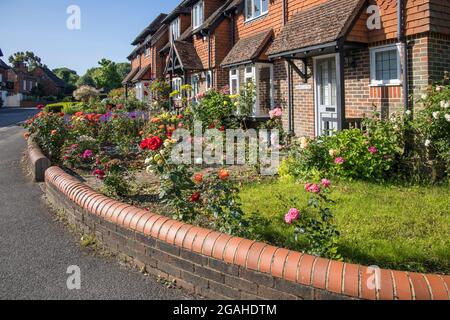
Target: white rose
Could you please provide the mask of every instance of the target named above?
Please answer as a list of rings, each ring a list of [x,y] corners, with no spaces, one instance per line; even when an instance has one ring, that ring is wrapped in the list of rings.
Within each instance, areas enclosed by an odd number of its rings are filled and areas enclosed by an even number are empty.
[[[450,114],[446,114],[445,117],[445,119],[448,121],[446,122],[450,122]]]
[[[152,159],[151,158],[147,158],[146,160],[145,158],[145,164],[148,165],[152,162]]]
[[[195,164],[200,165],[203,163],[203,159],[201,158],[196,158],[195,160]]]
[[[422,100],[426,100],[428,97],[428,95],[427,94],[423,94],[421,97]]]
[[[407,114],[405,115],[409,115],[408,116],[412,114],[413,113],[409,110],[408,109],[405,113]]]
[[[149,166],[146,168],[146,172],[149,174],[153,174],[153,171],[151,166]]]
[[[444,109],[447,109],[449,107],[450,103],[447,101],[444,106]]]
[[[431,141],[427,139],[425,142],[425,146],[428,147],[431,145]]]
[[[437,86],[436,89],[437,92],[441,92],[442,90],[442,86]]]
[[[445,101],[441,101],[440,103],[440,107],[443,108],[445,107],[445,103],[447,103]]]
[[[440,118],[440,112],[434,112],[433,114],[433,118],[437,120]]]

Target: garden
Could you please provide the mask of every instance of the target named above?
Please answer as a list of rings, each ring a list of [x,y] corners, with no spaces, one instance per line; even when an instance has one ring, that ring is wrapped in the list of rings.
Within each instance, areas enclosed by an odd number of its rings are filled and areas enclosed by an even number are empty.
[[[231,130],[248,133],[254,125],[248,120],[255,100],[251,84],[238,95],[230,95],[226,88],[192,97],[190,86],[183,86],[180,92],[171,92],[167,83],[156,81],[149,88],[154,102],[150,105],[139,102],[131,95],[125,98],[123,91],[117,90],[101,101],[98,92],[84,86],[73,94],[79,102],[64,102],[38,107],[42,111],[26,123],[25,139],[34,139],[53,163],[59,165],[97,190],[111,197],[187,223],[331,259],[401,270],[450,274],[450,193],[449,184],[450,162],[450,85],[434,85],[416,101],[417,110],[382,117],[376,110],[364,120],[362,129],[350,129],[314,139],[292,137],[283,131],[281,107],[270,111],[270,120],[256,128],[262,130],[274,130],[265,149],[256,150],[256,162],[250,161],[253,150],[250,143],[245,145],[244,163],[228,163],[223,155],[227,133]],[[270,155],[281,154],[278,174],[271,176],[263,175],[263,151]],[[181,103],[174,108],[169,101],[176,96],[183,96]],[[237,153],[241,140],[232,138],[233,154]],[[206,162],[204,154],[210,154],[221,161]]]

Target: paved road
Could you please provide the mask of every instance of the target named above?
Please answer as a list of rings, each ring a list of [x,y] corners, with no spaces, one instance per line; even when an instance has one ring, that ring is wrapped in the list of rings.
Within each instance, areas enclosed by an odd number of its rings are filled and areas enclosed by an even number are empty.
[[[20,161],[25,145],[22,129],[13,124],[24,120],[36,111],[32,110],[0,109],[0,299],[37,299],[41,300],[70,299],[137,299],[141,300],[191,299],[183,291],[176,289],[168,289],[154,279],[120,265],[116,259],[93,255],[81,248],[74,237],[59,223],[55,222],[42,200],[42,193],[38,186],[23,175]],[[77,265],[81,270],[81,290],[67,290],[67,267]]]

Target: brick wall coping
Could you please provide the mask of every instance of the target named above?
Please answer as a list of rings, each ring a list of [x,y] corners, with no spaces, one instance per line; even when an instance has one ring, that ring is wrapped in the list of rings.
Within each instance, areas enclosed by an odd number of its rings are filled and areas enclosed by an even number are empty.
[[[198,254],[251,270],[266,274],[292,282],[324,290],[336,294],[354,298],[373,300],[449,300],[450,276],[406,272],[380,269],[379,274],[379,290],[369,285],[374,277],[375,272],[365,266],[329,260],[233,236],[190,225],[129,205],[113,200],[95,191],[58,167],[51,167],[46,172],[46,183],[50,183],[72,201],[90,213],[117,225]]]
[[[45,173],[47,169],[51,166],[51,162],[43,153],[40,148],[34,140],[30,138],[28,141],[28,166],[35,182],[45,182]]]

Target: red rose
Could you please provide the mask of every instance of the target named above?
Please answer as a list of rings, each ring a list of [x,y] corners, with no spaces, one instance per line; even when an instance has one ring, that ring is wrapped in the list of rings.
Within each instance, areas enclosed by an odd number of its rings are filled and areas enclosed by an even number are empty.
[[[150,138],[143,140],[140,144],[141,149],[146,150],[150,150],[155,151],[159,149],[163,144],[163,141],[158,137],[154,137]]]
[[[37,105],[37,109],[40,110],[44,109],[46,107],[42,104],[38,104],[40,105]]]
[[[194,193],[190,198],[190,202],[195,203],[200,201],[201,197],[200,193]]]

